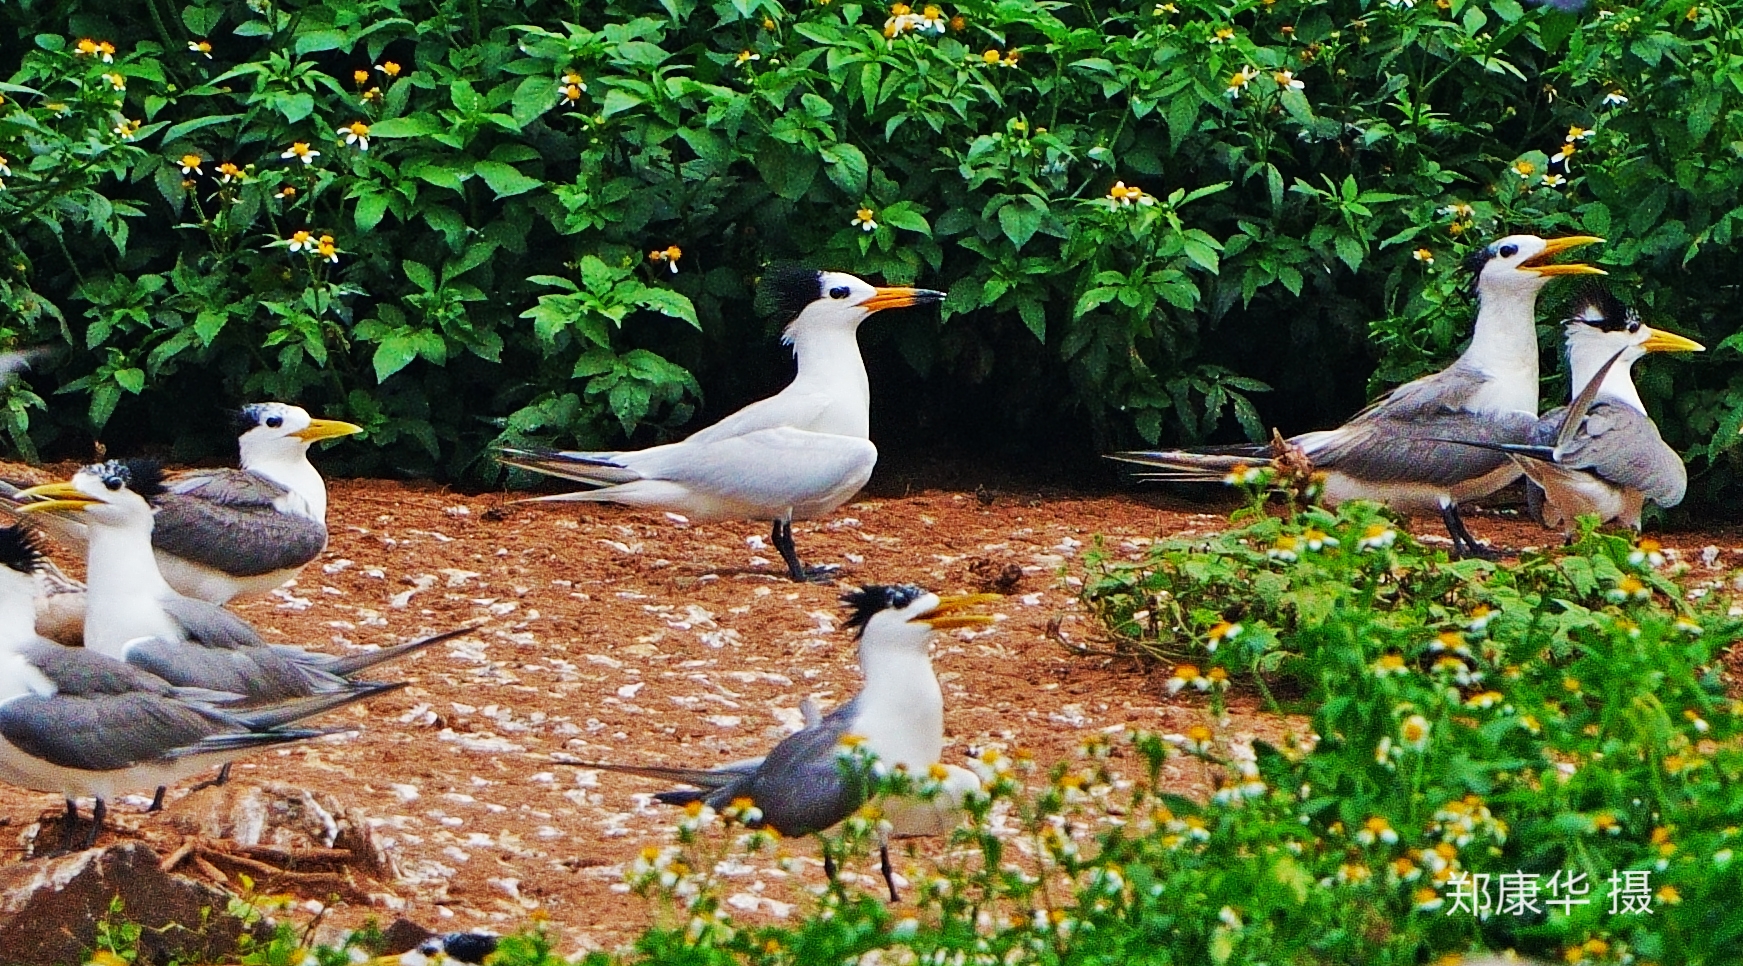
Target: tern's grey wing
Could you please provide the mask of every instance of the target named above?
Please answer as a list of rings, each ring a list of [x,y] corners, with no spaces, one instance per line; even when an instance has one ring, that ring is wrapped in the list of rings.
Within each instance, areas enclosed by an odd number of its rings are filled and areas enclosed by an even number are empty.
[[[763,813],[762,823],[789,837],[811,834],[829,828],[850,816],[869,798],[871,776],[854,776],[841,760],[841,739],[849,733],[857,715],[857,699],[837,709],[812,728],[808,728],[787,737],[775,747],[752,774],[709,795],[708,803],[718,809],[741,797],[749,797]]]
[[[822,421],[832,405],[840,405],[841,401],[828,393],[797,393],[787,390],[772,397],[752,403],[686,438],[685,443],[709,443],[770,429],[791,428],[806,430]]]
[[[108,771],[159,758],[218,733],[239,729],[219,712],[173,698],[164,682],[96,654],[45,642],[25,649],[26,658],[57,687],[54,696],[29,695],[0,705],[0,734],[26,754],[57,765],[91,771]]]
[[[1318,468],[1332,469],[1356,479],[1375,483],[1412,482],[1449,487],[1490,474],[1508,462],[1507,455],[1445,440],[1497,443],[1526,443],[1537,425],[1537,417],[1527,413],[1483,414],[1451,409],[1413,408],[1400,415],[1378,410],[1341,428],[1297,437],[1310,461]]]
[[[125,663],[83,648],[64,646],[49,640],[39,638],[18,649],[27,661],[53,683],[58,693],[80,697],[142,693],[169,696],[174,689],[163,679]]]
[[[277,701],[345,688],[346,681],[295,660],[281,649],[268,647],[215,647],[196,642],[149,638],[129,642],[126,647],[126,662],[177,686],[246,695],[250,701]]]
[[[1397,386],[1371,403],[1348,421],[1345,426],[1351,426],[1370,420],[1394,420],[1411,421],[1444,412],[1462,410],[1474,399],[1488,380],[1486,375],[1461,363],[1456,363],[1446,369]]]
[[[636,471],[643,479],[669,482],[724,502],[759,508],[775,508],[822,502],[845,489],[844,499],[863,486],[876,462],[877,448],[867,439],[778,427],[705,443],[687,442],[621,455],[620,462]]]
[[[1661,507],[1675,506],[1684,498],[1687,484],[1686,469],[1679,455],[1664,442],[1656,426],[1649,417],[1628,405],[1601,399],[1590,408],[1577,436],[1559,452],[1557,462],[1564,467],[1587,470],[1614,484],[1637,491]]]
[[[255,647],[263,647],[267,644],[253,627],[232,612],[218,605],[176,594],[161,598],[160,603],[164,610],[183,630],[188,637],[207,647],[225,649]]]
[[[323,522],[279,510],[275,502],[288,493],[284,488],[262,477],[239,470],[219,470],[178,478],[168,492],[152,499],[156,510],[152,544],[160,551],[236,576],[249,577],[302,566],[317,556],[326,545],[328,534]]]

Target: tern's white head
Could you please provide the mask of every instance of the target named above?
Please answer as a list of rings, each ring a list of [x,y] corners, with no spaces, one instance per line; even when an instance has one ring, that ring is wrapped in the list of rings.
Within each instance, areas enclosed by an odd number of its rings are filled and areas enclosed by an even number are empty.
[[[362,428],[348,422],[312,418],[303,408],[283,403],[269,402],[245,406],[238,412],[240,464],[242,469],[269,479],[290,491],[295,499],[279,509],[324,521],[327,501],[324,481],[307,458],[309,447],[316,441],[362,432]]]
[[[85,524],[108,529],[151,532],[154,512],[147,498],[163,493],[163,470],[156,461],[145,459],[108,461],[83,467],[68,481],[41,485],[24,490],[21,496],[37,498],[35,502],[24,502],[20,508],[23,512],[79,511]]]
[[[790,344],[809,331],[836,331],[852,334],[867,317],[880,310],[940,301],[945,293],[909,287],[877,287],[851,274],[796,267],[771,269],[760,281],[757,298],[759,309],[786,322],[783,339]]]
[[[1623,370],[1649,352],[1687,352],[1704,351],[1704,346],[1681,336],[1644,325],[1635,307],[1625,305],[1607,290],[1595,286],[1580,293],[1572,304],[1565,325],[1569,359],[1576,369],[1587,363],[1594,369],[1620,353],[1613,369]]]
[[[858,631],[862,658],[870,652],[926,655],[933,630],[983,625],[993,621],[989,615],[964,611],[977,605],[998,599],[996,595],[970,595],[942,597],[912,585],[871,585],[844,595],[842,600],[852,611],[844,626]]]
[[[347,422],[312,418],[307,411],[297,406],[274,402],[247,405],[238,411],[240,463],[245,470],[259,463],[300,461],[314,442],[361,432],[363,428]]]
[[[1550,264],[1548,260],[1560,252],[1603,241],[1595,236],[1571,236],[1547,240],[1533,235],[1511,235],[1502,238],[1471,254],[1464,263],[1473,276],[1472,287],[1474,294],[1484,297],[1532,298],[1551,278],[1562,275],[1607,274],[1596,267],[1579,263]]]

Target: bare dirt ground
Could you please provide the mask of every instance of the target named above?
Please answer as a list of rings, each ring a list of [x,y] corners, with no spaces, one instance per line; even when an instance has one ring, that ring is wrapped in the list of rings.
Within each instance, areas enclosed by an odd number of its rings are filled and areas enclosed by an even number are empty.
[[[375,675],[413,684],[336,718],[360,731],[237,763],[238,783],[280,782],[329,794],[367,819],[398,873],[362,881],[326,920],[342,927],[404,915],[436,930],[510,930],[544,917],[566,953],[621,944],[649,922],[650,909],[622,887],[622,868],[645,846],[669,843],[675,813],[648,801],[658,782],[554,764],[550,756],[707,766],[759,754],[799,724],[799,703],[810,696],[828,709],[858,687],[851,638],[840,630],[839,595],[848,584],[910,582],[945,593],[984,590],[1003,579],[995,626],[942,636],[934,651],[945,694],[950,757],[989,742],[1029,749],[1043,766],[1069,753],[1087,734],[1123,726],[1173,732],[1211,718],[1201,697],[1166,694],[1163,672],[1073,655],[1047,632],[1052,620],[1071,639],[1094,642],[1095,630],[1075,602],[1082,553],[1099,535],[1116,555],[1136,557],[1153,537],[1219,530],[1227,520],[1157,496],[926,491],[862,499],[827,520],[794,527],[806,561],[842,563],[837,586],[786,582],[762,525],[692,526],[653,514],[582,505],[507,506],[502,495],[460,496],[431,486],[372,481],[332,483],[331,545],[294,586],[235,608],[272,638],[338,652],[476,622],[480,629]],[[181,822],[224,792],[175,790],[164,814],[143,814],[144,797],[114,804],[112,836],[146,839],[165,854],[187,845]],[[737,914],[776,915],[822,872],[786,876],[770,862],[744,870],[731,899]],[[62,807],[54,796],[0,787],[0,822],[18,831]],[[1265,716],[1237,695],[1220,732],[1274,739],[1305,724]],[[1545,542],[1546,532],[1520,522],[1482,516],[1472,523],[1479,535],[1513,548]],[[1709,543],[1721,546],[1714,572],[1739,563],[1736,534],[1672,534],[1665,541],[1694,560]],[[257,888],[316,900],[333,890],[257,874]],[[0,834],[0,864],[21,860],[23,834]],[[1199,771],[1173,774],[1182,793],[1204,795]],[[936,844],[924,844],[897,868],[912,868]]]

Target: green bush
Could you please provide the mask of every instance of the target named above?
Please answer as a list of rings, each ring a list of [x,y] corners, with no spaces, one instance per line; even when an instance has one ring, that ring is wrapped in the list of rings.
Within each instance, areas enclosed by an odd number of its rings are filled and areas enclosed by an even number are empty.
[[[672,843],[648,848],[624,870],[631,889],[650,899],[650,924],[626,954],[591,954],[586,963],[711,964],[1330,964],[1360,966],[1455,963],[1459,952],[1512,949],[1550,961],[1608,965],[1725,966],[1742,943],[1743,704],[1724,694],[1718,658],[1743,629],[1720,594],[1679,587],[1654,546],[1588,534],[1578,546],[1503,568],[1423,551],[1363,504],[1346,504],[1336,516],[1311,510],[1282,521],[1262,520],[1208,541],[1160,543],[1141,564],[1103,562],[1083,591],[1117,636],[1166,641],[1197,668],[1175,672],[1184,701],[1207,702],[1206,715],[1179,735],[1091,733],[1068,760],[1037,764],[1017,749],[985,748],[972,762],[989,784],[947,846],[928,846],[902,904],[886,905],[875,872],[876,808],[854,815],[822,843],[860,883],[822,885],[783,923],[737,922],[726,900],[744,862],[815,876],[778,838],[701,807],[680,818]],[[1311,734],[1280,747],[1244,743],[1219,724],[1226,686],[1259,679],[1255,674],[1283,675],[1310,717]],[[495,966],[556,966],[563,937],[524,936],[496,956]],[[1498,906],[1504,880],[1538,889],[1531,904],[1473,912],[1463,874]],[[1217,789],[1203,802],[1169,793],[1185,772]],[[1250,599],[1226,594],[1222,581],[1236,573],[1256,588]],[[923,792],[931,779],[895,775],[889,786]],[[1623,905],[1630,877],[1644,912]],[[1208,633],[1219,614],[1242,625]]]
[[[1347,415],[1368,389],[1357,375],[1379,360],[1374,386],[1420,374],[1453,352],[1469,318],[1452,268],[1471,243],[1506,230],[1608,234],[1602,259],[1655,320],[1717,342],[1730,334],[1743,129],[1743,29],[1726,3],[1602,3],[1577,15],[1503,0],[1059,2],[975,0],[905,13],[850,2],[458,0],[150,0],[137,4],[19,0],[1,7],[0,153],[10,160],[0,197],[0,338],[66,348],[6,395],[0,421],[21,449],[96,433],[218,447],[221,430],[187,436],[185,399],[298,398],[366,425],[380,450],[354,466],[459,473],[497,433],[600,445],[678,430],[703,398],[742,400],[779,378],[772,331],[750,311],[752,281],[768,260],[791,258],[948,289],[943,326],[916,313],[867,326],[866,338],[912,366],[910,406],[878,405],[887,426],[934,428],[960,408],[1014,441],[1075,427],[1069,445],[1179,441]],[[1743,368],[1730,342],[1679,373],[1646,365],[1642,379],[1674,445],[1722,464],[1712,488],[1731,479],[1743,413]]]

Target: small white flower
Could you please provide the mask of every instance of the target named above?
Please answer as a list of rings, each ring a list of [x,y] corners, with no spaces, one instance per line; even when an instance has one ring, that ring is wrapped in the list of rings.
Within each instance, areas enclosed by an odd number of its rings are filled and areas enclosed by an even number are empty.
[[[282,159],[299,159],[305,164],[312,164],[314,158],[319,156],[320,152],[312,149],[307,142],[298,141],[280,155]]]
[[[1606,106],[1620,106],[1628,103],[1629,99],[1620,89],[1612,88],[1602,100],[1602,104]]]
[[[863,207],[857,210],[855,217],[851,220],[851,225],[858,227],[863,231],[869,233],[877,230],[878,225],[874,218],[875,213],[871,208]]]
[[[1284,70],[1273,73],[1273,77],[1281,89],[1304,90],[1305,86],[1304,82],[1296,78],[1292,71]]]
[[[337,129],[336,133],[343,138],[345,144],[357,146],[359,150],[368,151],[370,127],[362,121],[355,121],[348,125]]]

